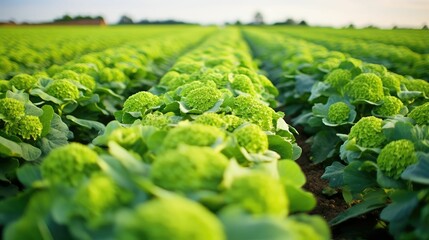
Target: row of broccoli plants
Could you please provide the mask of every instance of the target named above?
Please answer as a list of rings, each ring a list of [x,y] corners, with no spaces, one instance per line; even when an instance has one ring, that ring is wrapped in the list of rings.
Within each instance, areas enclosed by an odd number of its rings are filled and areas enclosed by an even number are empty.
[[[177,56],[196,44],[212,30],[200,29],[182,33],[174,36],[166,35],[145,40],[138,44],[126,45],[101,52],[85,55],[78,59],[61,66],[56,65],[43,72],[34,75],[18,74],[11,79],[3,81],[0,93],[0,154],[2,159],[0,196],[14,195],[19,189],[15,182],[17,169],[27,162],[39,162],[54,148],[67,144],[69,140],[85,143],[89,142],[105,129],[105,125],[114,118],[113,113],[120,109],[125,98],[130,95],[132,90],[148,89],[155,84]]]
[[[108,124],[104,133],[87,146],[74,143],[55,149],[39,164],[25,166],[17,177],[28,187],[24,193],[0,203],[0,220],[6,225],[3,237],[7,239],[37,238],[123,239],[330,239],[330,234],[326,222],[320,217],[300,213],[312,209],[316,202],[312,194],[301,189],[306,180],[298,165],[293,161],[302,153],[294,141],[293,130],[282,120],[283,114],[273,110],[277,90],[267,78],[257,73],[248,48],[237,29],[224,29],[213,35],[195,49],[182,56],[162,78],[159,83],[148,91],[140,91],[127,98],[122,109],[115,114],[117,119]]]
[[[424,54],[429,54],[429,44],[428,37],[429,33],[426,31],[422,31],[419,29],[394,29],[390,30],[384,29],[346,29],[324,28],[313,28],[312,31],[327,35],[328,34],[340,37],[344,37],[354,39],[360,39],[369,41],[382,43],[390,45],[403,46],[408,48],[417,53]]]
[[[48,27],[16,27],[14,28],[9,27],[5,28],[0,28],[0,79],[9,79],[15,75],[21,73],[25,73],[32,74],[45,69],[54,64],[63,64],[87,53],[98,51],[132,42],[138,42],[145,38],[165,32],[172,34],[186,29],[188,27],[168,27],[146,28],[125,28],[71,27],[66,28]]]
[[[297,102],[302,105],[298,108],[301,113],[294,120],[295,124],[305,125],[308,133],[312,134],[312,158],[315,163],[324,162],[331,165],[327,167],[322,178],[329,180],[331,188],[341,188],[345,201],[353,206],[330,222],[334,225],[376,209],[382,209],[381,218],[389,223],[389,229],[393,236],[406,239],[415,238],[423,239],[428,237],[424,227],[429,217],[428,207],[429,199],[429,175],[426,171],[429,165],[429,114],[429,82],[407,78],[387,71],[384,66],[366,63],[303,41],[278,35],[277,38],[263,31],[247,30],[246,35],[257,56],[263,61],[269,72],[273,70],[280,91],[286,91],[284,99],[287,108],[290,102]],[[278,74],[279,69],[284,75]]]
[[[429,81],[429,75],[428,71],[429,67],[429,54],[420,54],[413,51],[406,47],[373,42],[359,39],[342,37],[315,32],[305,29],[296,29],[292,29],[282,30],[281,31],[291,36],[303,39],[322,45],[331,50],[339,51],[351,54],[351,55],[364,61],[384,65],[390,70],[405,75],[410,75],[416,78],[423,78]]]

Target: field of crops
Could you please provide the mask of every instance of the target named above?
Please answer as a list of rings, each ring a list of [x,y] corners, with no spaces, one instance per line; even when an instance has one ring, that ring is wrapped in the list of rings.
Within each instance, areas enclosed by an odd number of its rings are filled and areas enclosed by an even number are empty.
[[[300,27],[232,27],[171,26],[47,27],[0,27],[0,228],[3,239],[175,239],[252,240],[369,238],[375,232],[388,239],[429,239],[429,34],[427,30],[336,29]],[[331,217],[320,214],[321,200],[338,198],[346,208]],[[316,179],[324,188],[311,192],[315,183],[307,165],[317,168],[324,174]],[[348,224],[356,218],[375,224],[362,226]],[[349,236],[338,233],[341,228],[351,229]],[[323,205],[325,213],[336,206]]]

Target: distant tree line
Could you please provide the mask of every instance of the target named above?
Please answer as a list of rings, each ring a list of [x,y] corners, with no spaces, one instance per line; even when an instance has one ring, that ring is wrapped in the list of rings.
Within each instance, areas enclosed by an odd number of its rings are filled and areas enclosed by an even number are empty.
[[[144,24],[165,25],[184,24],[194,24],[196,23],[192,23],[181,21],[171,19],[163,20],[155,20],[153,21],[145,19],[142,20],[137,22],[134,22],[132,18],[129,17],[124,15],[124,16],[121,17],[117,24],[121,25],[138,24]]]
[[[65,15],[60,18],[54,19],[53,22],[55,23],[62,22],[66,22],[80,20],[104,20],[102,16],[94,16],[96,17],[88,16],[82,16],[80,15],[73,17],[69,15]]]

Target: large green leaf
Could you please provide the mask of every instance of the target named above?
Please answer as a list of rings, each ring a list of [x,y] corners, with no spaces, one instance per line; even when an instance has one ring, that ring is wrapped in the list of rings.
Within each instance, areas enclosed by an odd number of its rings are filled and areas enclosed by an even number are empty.
[[[316,200],[314,196],[309,192],[304,191],[304,190],[299,187],[292,185],[287,184],[285,188],[286,193],[289,200],[289,208],[290,212],[300,212],[309,211],[313,209],[316,205]]]
[[[348,186],[351,193],[354,194],[358,194],[369,188],[375,187],[377,186],[376,177],[376,171],[364,169],[362,168],[364,163],[360,161],[354,161],[344,168],[344,175],[343,173],[344,185]]]
[[[312,156],[311,160],[315,163],[320,163],[334,156],[334,155],[336,151],[336,146],[341,142],[340,138],[336,135],[336,132],[332,129],[327,130],[319,131],[312,139],[312,143],[311,148]]]
[[[391,222],[396,221],[400,221],[404,219],[408,219],[413,211],[417,206],[419,202],[418,197],[418,192],[414,192],[402,190],[396,191],[391,195],[392,203],[390,204],[381,212],[380,217],[384,220]]]
[[[305,184],[306,180],[306,178],[299,165],[295,162],[294,161],[282,160],[283,161],[278,161],[278,171],[280,179],[280,180],[283,184],[287,184],[292,185],[297,187],[301,187]]]
[[[341,223],[349,219],[359,216],[376,209],[384,207],[387,203],[387,197],[386,193],[382,190],[378,190],[378,191],[369,192],[369,193],[365,195],[363,201],[353,206],[345,211],[341,213],[329,222],[330,225],[333,226]]]
[[[339,187],[343,186],[344,183],[343,178],[344,169],[346,166],[339,162],[335,161],[330,166],[326,167],[324,174],[320,177],[323,179],[325,179],[329,181],[329,185],[332,187]]]
[[[71,115],[67,115],[66,118],[76,124],[83,127],[90,129],[94,129],[98,131],[98,134],[103,134],[104,130],[105,132],[105,128],[104,124],[101,123],[96,121],[83,119],[77,118]]]
[[[281,159],[292,159],[293,155],[293,148],[291,143],[283,138],[277,135],[268,135],[269,147],[269,149],[274,151],[278,153],[281,157]]]
[[[429,185],[429,154],[427,153],[418,153],[419,159],[418,163],[410,166],[402,173],[401,177],[404,179],[423,184]]]
[[[42,153],[40,149],[33,146],[29,144],[22,142],[15,142],[0,136],[0,154],[5,156],[12,157],[20,157],[24,159],[24,160],[31,161],[38,159]]]

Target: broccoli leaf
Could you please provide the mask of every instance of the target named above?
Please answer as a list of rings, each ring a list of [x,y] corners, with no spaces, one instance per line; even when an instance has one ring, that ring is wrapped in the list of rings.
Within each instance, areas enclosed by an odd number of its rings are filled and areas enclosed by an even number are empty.
[[[343,175],[345,166],[339,162],[335,161],[336,162],[333,162],[331,166],[326,167],[324,174],[320,177],[323,179],[329,180],[329,185],[332,187],[339,187],[343,185],[344,184],[343,179]]]
[[[423,184],[429,185],[429,154],[425,153],[418,153],[419,161],[417,164],[411,165],[402,173],[401,177],[404,179]]]
[[[355,205],[345,211],[341,213],[329,222],[330,225],[333,226],[337,225],[349,219],[359,216],[376,209],[381,208],[385,206],[387,201],[387,196],[384,190],[379,190],[377,191],[369,192],[369,193],[365,195],[363,201],[358,204]]]

